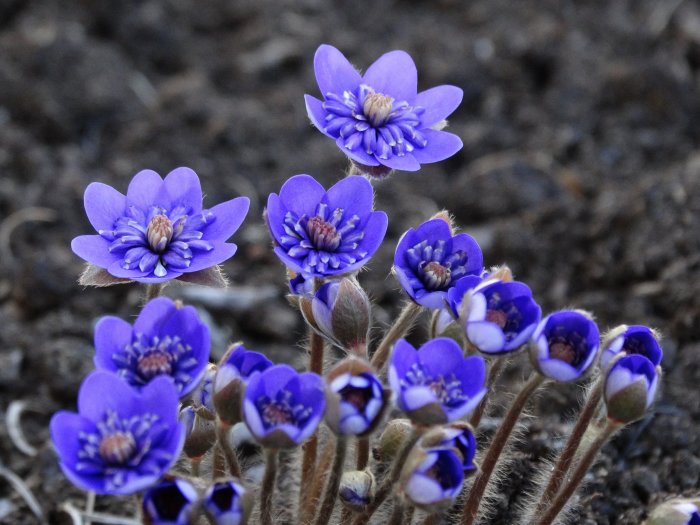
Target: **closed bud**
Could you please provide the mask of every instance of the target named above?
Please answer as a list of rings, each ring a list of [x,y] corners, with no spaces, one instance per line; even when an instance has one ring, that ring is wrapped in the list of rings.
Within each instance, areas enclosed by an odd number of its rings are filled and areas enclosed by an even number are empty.
[[[343,505],[357,512],[361,512],[370,504],[374,501],[376,487],[374,475],[366,469],[362,471],[352,471],[344,472],[341,477],[338,496]]]
[[[197,505],[198,493],[192,484],[182,479],[175,478],[165,480],[145,492],[142,502],[143,524],[148,525],[186,525],[197,522]]]
[[[216,524],[227,525],[238,525],[246,523],[252,509],[254,503],[254,499],[252,493],[246,490],[238,480],[232,479],[219,480],[212,484],[203,496],[202,503],[205,511],[213,520]]]
[[[606,377],[604,395],[608,418],[618,423],[627,424],[642,418],[654,400],[658,381],[658,374],[657,369],[649,359],[639,354],[634,354],[617,359],[609,370]]]
[[[444,221],[449,227],[450,231],[450,235],[455,235],[456,231],[454,221],[454,217],[446,210],[442,210],[430,217],[430,220],[436,219],[440,219]]]
[[[183,450],[189,459],[196,459],[202,456],[213,447],[216,442],[216,437],[215,422],[197,415],[195,409],[191,406],[187,406],[180,411],[179,418],[180,422],[184,424],[185,428],[185,440]]]
[[[655,508],[651,513],[644,525],[695,525],[700,522],[700,501],[694,501],[677,499],[665,502]]]
[[[399,450],[404,442],[413,431],[413,425],[409,419],[399,418],[390,420],[386,425],[384,430],[380,436],[377,445],[374,449],[373,453],[376,460],[382,462],[390,462]]]

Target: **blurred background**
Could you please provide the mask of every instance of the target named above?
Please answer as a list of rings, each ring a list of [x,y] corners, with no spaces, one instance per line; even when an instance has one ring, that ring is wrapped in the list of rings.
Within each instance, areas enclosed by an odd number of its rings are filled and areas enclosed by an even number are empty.
[[[654,325],[664,333],[666,383],[654,414],[616,438],[592,471],[575,524],[638,524],[651,506],[674,493],[696,494],[700,483],[700,343],[700,156],[696,150],[700,139],[700,4],[689,0],[510,1],[502,0],[457,0],[328,2],[321,0],[104,0],[0,0],[0,461],[26,481],[52,522],[62,523],[61,501],[81,495],[61,476],[48,440],[47,419],[58,408],[73,408],[80,379],[92,369],[92,326],[99,315],[135,316],[142,292],[132,285],[85,291],[75,283],[84,265],[69,249],[71,238],[92,231],[82,208],[83,189],[93,180],[109,184],[123,192],[134,173],[148,167],[164,175],[177,166],[190,166],[200,175],[208,206],[244,194],[252,199],[251,213],[234,238],[240,252],[224,266],[233,283],[228,293],[193,287],[170,290],[209,313],[216,359],[234,339],[287,361],[302,354],[303,323],[286,302],[283,267],[273,255],[261,215],[268,195],[293,174],[309,173],[327,185],[342,177],[348,162],[334,144],[308,124],[303,93],[317,94],[312,57],[320,43],[334,44],[361,70],[389,49],[405,49],[417,62],[420,90],[449,83],[464,89],[464,101],[450,120],[450,130],[464,140],[464,149],[452,159],[377,183],[376,207],[390,214],[388,240],[360,278],[376,303],[376,336],[390,322],[403,300],[389,270],[399,234],[445,207],[481,243],[488,266],[508,262],[519,280],[527,281],[546,312],[570,305],[594,311],[603,330],[621,323]],[[515,455],[514,478],[527,474],[539,460],[556,450],[578,392],[571,387],[543,396],[544,417],[529,421]],[[36,523],[36,519],[6,481],[0,479],[0,523]],[[27,403],[22,425],[33,450],[19,451],[8,433],[7,409],[17,400]],[[512,506],[528,487],[526,481],[505,486],[497,508],[502,524],[514,521]]]

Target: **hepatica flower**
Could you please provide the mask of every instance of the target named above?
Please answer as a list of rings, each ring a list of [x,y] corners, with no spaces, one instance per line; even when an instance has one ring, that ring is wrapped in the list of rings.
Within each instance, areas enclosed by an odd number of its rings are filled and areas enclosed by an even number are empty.
[[[449,224],[441,219],[432,219],[422,224],[416,229],[409,229],[401,238],[396,249],[394,259],[394,271],[403,288],[413,301],[427,308],[437,309],[444,306],[448,291],[454,287],[463,277],[477,278],[483,272],[483,256],[480,247],[472,237],[464,233],[453,235]]]
[[[149,490],[144,494],[142,505],[144,521],[145,525],[187,525],[192,522],[190,514],[193,510],[193,505],[198,499],[198,495],[194,486],[186,480],[176,478],[165,480]]]
[[[200,182],[196,174],[188,168],[179,168],[169,173],[163,180],[155,171],[145,170],[136,174],[129,185],[126,196],[109,186],[101,183],[91,183],[85,191],[84,204],[88,219],[99,235],[83,235],[73,239],[71,247],[76,254],[93,265],[107,270],[112,276],[146,283],[158,283],[177,278],[215,266],[233,256],[237,248],[235,244],[226,242],[240,226],[248,211],[249,198],[241,197],[222,203],[210,209],[203,209]]]
[[[248,499],[247,491],[242,485],[231,480],[214,482],[206,492],[203,498],[203,506],[206,512],[213,518],[215,523],[221,525],[237,525],[241,523],[245,523],[245,518],[247,513]]]
[[[454,340],[447,338],[437,338],[427,342],[418,350],[402,338],[395,345],[389,367],[389,381],[392,389],[397,395],[397,405],[415,422],[427,425],[442,424],[460,419],[472,411],[485,395],[485,366],[483,358],[479,356],[464,357],[461,348]]]
[[[420,443],[422,447],[426,449],[435,448],[451,448],[456,450],[462,458],[462,467],[465,475],[475,472],[477,468],[474,462],[477,448],[476,439],[472,429],[467,423],[459,422],[453,424],[437,428],[429,432],[422,437]]]
[[[528,341],[541,317],[541,310],[534,300],[530,288],[522,282],[514,281],[488,280],[474,286],[474,281],[458,285],[448,293],[448,300],[454,313],[458,315],[470,343],[480,351],[489,354],[500,354],[515,351]],[[468,286],[472,288],[463,293]]]
[[[249,381],[245,391],[243,403],[243,413],[244,421],[252,434],[262,445],[272,448],[293,448],[311,436],[318,426],[325,410],[325,403],[322,377],[310,372],[298,373],[292,368],[286,365],[275,365],[252,377]]]
[[[326,191],[317,181],[308,175],[297,175],[286,181],[279,194],[271,194],[268,199],[266,214],[268,224],[275,246],[274,251],[287,267],[308,277],[324,277],[344,274],[360,269],[376,251],[384,237],[387,227],[387,215],[382,211],[373,211],[373,190],[369,181],[359,176],[346,177]]]
[[[605,368],[615,356],[620,354],[624,355],[637,354],[645,356],[656,366],[660,364],[663,356],[663,352],[660,346],[656,336],[650,328],[645,326],[632,325],[634,326],[622,326],[619,328],[620,332],[611,339],[602,352],[600,362],[601,367]]]
[[[431,513],[442,511],[450,507],[461,491],[464,479],[464,474],[461,460],[452,448],[439,448],[424,450],[416,447],[409,458],[402,473],[402,482],[404,493],[410,501],[418,507]]]
[[[157,376],[163,375],[172,378],[181,397],[193,390],[202,379],[209,359],[210,337],[208,327],[201,321],[194,306],[179,307],[169,298],[159,297],[148,302],[139,315],[133,326],[120,318],[109,316],[101,318],[95,329],[95,340],[96,354],[94,360],[96,368],[114,372],[136,388],[141,388]]]
[[[65,411],[57,412],[51,419],[50,428],[52,439],[59,455],[61,468],[70,481],[80,488],[102,494],[131,494],[149,487],[159,480],[175,462],[183,446],[184,430],[177,420],[178,394],[171,380],[163,377],[156,378],[139,392],[112,373],[95,371],[84,380],[78,395],[78,414]]]
[[[599,331],[597,325],[587,314],[574,310],[565,310],[548,315],[540,322],[532,336],[530,356],[534,367],[543,375],[557,381],[571,381],[579,378],[586,372],[595,359],[599,348],[600,340]]]
[[[317,50],[314,60],[316,78],[323,100],[306,94],[305,98],[307,111],[312,123],[323,133],[334,140],[340,149],[354,162],[363,166],[378,166],[409,171],[419,170],[420,164],[439,161],[449,157],[461,149],[463,143],[456,135],[435,129],[458,107],[462,99],[462,90],[454,86],[444,85],[417,93],[417,69],[410,56],[403,51],[394,51],[384,54],[361,75],[335,47],[323,45]]]
[[[608,372],[605,380],[604,397],[609,417],[622,423],[628,423],[639,419],[643,416],[654,401],[658,380],[658,374],[655,366],[645,355],[633,354],[621,358],[614,363]]]

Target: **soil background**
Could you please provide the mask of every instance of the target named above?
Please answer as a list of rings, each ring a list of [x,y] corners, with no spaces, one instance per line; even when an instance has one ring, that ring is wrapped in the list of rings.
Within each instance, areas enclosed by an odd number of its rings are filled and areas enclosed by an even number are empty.
[[[302,94],[317,94],[312,55],[320,43],[332,43],[362,69],[388,50],[405,49],[418,64],[420,89],[451,83],[464,89],[464,102],[450,119],[450,129],[464,140],[464,150],[449,160],[377,183],[376,207],[390,214],[387,241],[360,278],[375,302],[375,333],[378,337],[401,306],[401,293],[389,274],[395,243],[400,234],[445,207],[481,243],[487,264],[509,263],[517,277],[530,285],[545,312],[571,305],[594,311],[603,330],[621,323],[654,325],[664,333],[664,385],[652,415],[616,436],[591,472],[572,524],[638,524],[655,504],[674,494],[697,494],[700,481],[700,153],[700,4],[690,0],[476,1],[445,0],[325,2],[321,0],[104,0],[0,0],[0,462],[27,482],[51,523],[67,523],[60,503],[83,498],[61,475],[48,439],[48,420],[55,410],[74,407],[79,381],[92,369],[92,328],[99,315],[135,316],[142,292],[134,285],[82,290],[75,282],[83,264],[68,248],[72,237],[92,231],[82,208],[83,189],[93,180],[124,190],[133,174],[147,167],[164,174],[177,166],[190,166],[201,176],[208,206],[244,194],[252,199],[251,214],[234,238],[240,251],[224,266],[233,283],[228,292],[192,287],[169,291],[208,312],[216,359],[231,341],[242,340],[280,360],[293,361],[302,354],[303,322],[285,300],[284,270],[273,254],[261,216],[266,198],[294,173],[310,173],[327,185],[343,176],[347,161],[334,144],[308,124]],[[544,392],[527,422],[496,508],[494,523],[516,523],[518,501],[529,487],[527,479],[542,460],[558,450],[581,390],[570,384]],[[36,519],[6,481],[0,479],[0,523],[35,524]],[[10,441],[5,417],[11,401],[27,403],[21,426],[38,455],[24,455]],[[128,500],[98,498],[98,509],[130,510]],[[524,358],[509,377],[511,391],[528,366]]]

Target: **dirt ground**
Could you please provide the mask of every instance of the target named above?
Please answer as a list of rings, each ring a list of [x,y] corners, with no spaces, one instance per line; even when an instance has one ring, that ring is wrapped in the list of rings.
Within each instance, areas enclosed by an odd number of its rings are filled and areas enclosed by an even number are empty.
[[[378,335],[400,307],[401,296],[389,271],[397,237],[444,207],[482,244],[487,264],[509,263],[519,279],[528,282],[545,312],[570,305],[594,311],[603,330],[621,323],[654,325],[665,334],[664,386],[653,414],[616,436],[590,474],[574,524],[638,524],[653,505],[673,494],[696,494],[700,483],[700,153],[700,4],[689,0],[479,0],[387,0],[343,2],[316,0],[103,0],[0,0],[0,462],[27,482],[52,523],[67,522],[59,504],[83,497],[61,475],[47,437],[50,414],[61,408],[73,408],[80,380],[92,367],[92,325],[101,314],[135,315],[141,294],[134,285],[84,291],[75,282],[83,266],[68,246],[74,236],[91,231],[81,205],[86,184],[99,180],[124,191],[134,172],[147,167],[163,173],[185,164],[200,174],[209,205],[244,194],[252,199],[251,215],[235,237],[240,252],[224,266],[234,285],[227,293],[196,288],[171,291],[210,312],[216,358],[231,340],[241,340],[282,360],[294,360],[304,325],[285,301],[282,267],[273,254],[261,217],[266,197],[294,173],[310,173],[327,185],[342,176],[346,161],[331,141],[309,126],[302,95],[317,92],[311,59],[319,43],[332,43],[362,68],[390,49],[408,50],[418,65],[420,88],[449,83],[465,89],[464,102],[451,119],[450,130],[462,137],[465,148],[452,159],[411,174],[401,173],[377,185],[377,206],[390,214],[388,239],[361,279],[376,303],[375,324]],[[503,487],[494,523],[514,523],[527,476],[562,444],[559,434],[571,417],[578,390],[572,385],[542,395],[514,455],[513,473]],[[15,525],[37,522],[6,480],[0,481],[0,522]],[[17,399],[27,403],[21,426],[38,453],[32,457],[15,448],[8,434],[6,409]],[[114,504],[107,498],[98,499],[98,510]]]

